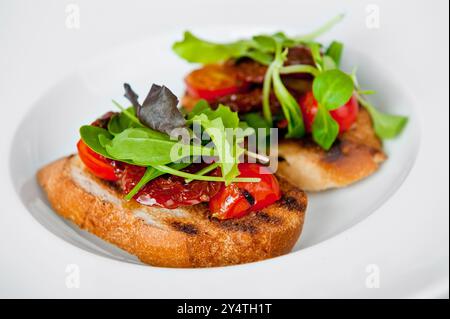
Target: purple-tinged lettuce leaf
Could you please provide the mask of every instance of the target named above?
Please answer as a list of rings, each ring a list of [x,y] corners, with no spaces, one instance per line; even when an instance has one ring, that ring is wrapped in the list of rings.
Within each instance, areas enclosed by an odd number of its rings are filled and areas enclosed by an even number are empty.
[[[178,98],[166,87],[153,84],[149,92],[142,105],[138,101],[138,96],[132,89],[129,84],[125,83],[124,85],[125,91],[125,96],[132,104],[136,110],[136,115],[140,122],[150,128],[170,135],[173,130],[179,128],[186,126],[186,122],[182,114],[177,107],[178,103]]]

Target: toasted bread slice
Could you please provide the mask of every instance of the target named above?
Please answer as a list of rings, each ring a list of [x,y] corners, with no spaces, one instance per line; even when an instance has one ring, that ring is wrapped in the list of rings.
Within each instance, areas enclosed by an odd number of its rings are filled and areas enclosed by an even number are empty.
[[[340,135],[330,150],[325,151],[309,139],[305,138],[300,140],[288,139],[280,140],[278,148],[279,160],[277,174],[287,179],[288,181],[306,191],[320,191],[332,188],[343,187],[367,177],[377,170],[380,164],[387,159],[382,149],[381,141],[376,137],[369,114],[361,108],[356,122],[350,130]]]
[[[277,256],[288,253],[296,242],[302,230],[307,202],[305,193],[283,180],[279,181],[284,195],[278,202],[258,212],[252,213],[242,218],[223,221],[210,217],[207,206],[203,204],[172,210],[141,205],[135,202],[125,202],[122,195],[111,185],[95,177],[87,171],[78,156],[72,155],[49,164],[38,172],[37,177],[55,211],[84,229],[111,243],[137,256],[142,262],[157,266],[172,267],[203,267],[220,266],[252,262]]]

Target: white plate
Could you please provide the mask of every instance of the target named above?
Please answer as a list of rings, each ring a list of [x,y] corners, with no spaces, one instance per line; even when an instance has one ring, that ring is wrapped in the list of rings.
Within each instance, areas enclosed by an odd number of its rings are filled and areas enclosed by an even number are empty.
[[[118,100],[124,105],[128,105],[123,95],[122,82],[129,82],[141,96],[147,93],[152,83],[163,84],[182,95],[183,89],[182,79],[192,66],[177,58],[169,51],[170,45],[179,34],[163,34],[139,43],[126,46],[88,63],[76,73],[68,76],[49,91],[35,104],[19,126],[18,133],[13,141],[13,147],[11,155],[11,174],[17,191],[23,202],[33,216],[45,227],[63,239],[80,247],[97,254],[110,256],[116,259],[136,262],[135,258],[102,241],[60,218],[56,218],[43,193],[36,184],[35,173],[42,166],[62,156],[76,152],[75,145],[79,137],[78,128],[115,107],[110,103],[111,98]],[[344,189],[309,194],[309,205],[303,233],[292,253],[300,253],[301,249],[311,247],[339,234],[363,220],[385,202],[398,188],[411,169],[420,145],[411,141],[420,141],[419,127],[413,107],[414,103],[406,93],[402,91],[388,71],[353,49],[347,47],[343,67],[351,70],[349,63],[363,66],[359,78],[362,86],[371,88],[384,93],[377,96],[376,101],[385,110],[394,113],[408,115],[409,123],[400,138],[385,143],[385,148],[389,159],[375,175]],[[258,30],[254,28],[248,30],[244,27],[236,27],[243,32],[235,37],[244,37],[248,34],[260,33],[270,29]],[[206,38],[223,39],[227,33],[222,30],[210,31]],[[154,46],[165,49],[151,50]],[[154,63],[163,59],[166,63]],[[384,77],[371,76],[378,73]],[[385,105],[396,105],[388,109]]]
[[[399,211],[405,207],[390,204],[389,199],[399,188],[413,166],[419,148],[420,130],[414,100],[399,78],[386,63],[381,64],[371,57],[370,51],[346,45],[344,66],[359,65],[361,83],[379,92],[374,101],[383,109],[410,116],[410,122],[401,137],[385,144],[389,159],[375,175],[348,188],[311,195],[303,235],[291,254],[266,261],[244,265],[210,269],[166,269],[139,265],[134,257],[74,227],[54,214],[36,184],[34,174],[39,167],[59,157],[74,152],[78,127],[112,108],[110,98],[121,100],[123,82],[128,80],[142,96],[152,82],[163,83],[181,95],[183,88],[182,77],[191,67],[170,53],[170,45],[181,33],[161,33],[147,38],[143,41],[121,46],[84,64],[58,82],[34,103],[17,127],[9,156],[11,181],[18,196],[27,209],[20,212],[14,221],[11,217],[3,227],[16,227],[16,222],[20,222],[16,245],[3,246],[7,253],[2,265],[1,285],[6,288],[0,292],[23,296],[182,297],[340,297],[442,296],[448,289],[448,255],[443,254],[441,249],[424,251],[431,239],[419,240],[413,230],[419,230],[418,212],[411,211],[414,224]],[[221,28],[200,28],[200,33],[213,39],[233,38],[262,30],[274,30],[269,28],[227,27]],[[71,281],[79,273],[80,288],[70,289]],[[440,238],[448,236],[448,231],[436,233]],[[25,230],[31,235],[24,238]],[[353,41],[343,38],[347,44]],[[21,247],[17,253],[13,248]],[[27,246],[35,247],[33,252]],[[13,274],[9,279],[7,273]]]

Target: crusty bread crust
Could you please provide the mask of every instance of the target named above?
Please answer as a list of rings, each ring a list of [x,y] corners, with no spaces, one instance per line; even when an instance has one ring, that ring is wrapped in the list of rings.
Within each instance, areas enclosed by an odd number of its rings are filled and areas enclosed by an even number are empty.
[[[386,156],[383,151],[381,141],[376,137],[369,114],[361,108],[357,120],[350,130],[340,135],[336,142],[329,151],[325,151],[316,144],[307,138],[299,140],[289,139],[280,140],[278,150],[279,160],[277,174],[287,179],[288,181],[306,191],[320,191],[332,188],[343,187],[360,180],[374,173],[382,162],[386,160]]]
[[[307,202],[305,193],[283,180],[279,181],[284,195],[278,202],[258,212],[250,214],[242,218],[222,221],[210,217],[206,205],[201,204],[180,209],[171,210],[141,205],[135,202],[125,202],[115,188],[96,178],[87,171],[77,156],[72,155],[49,164],[38,172],[37,177],[55,211],[84,229],[111,243],[135,255],[143,262],[151,265],[167,267],[210,267],[246,263],[265,259],[288,253],[297,241],[302,229]]]

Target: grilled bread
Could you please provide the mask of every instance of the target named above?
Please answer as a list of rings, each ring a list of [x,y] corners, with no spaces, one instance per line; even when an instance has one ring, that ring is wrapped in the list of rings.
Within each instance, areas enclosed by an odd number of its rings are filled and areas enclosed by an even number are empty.
[[[307,197],[303,191],[282,179],[279,181],[284,196],[277,202],[259,211],[238,219],[220,220],[210,217],[207,205],[201,204],[171,210],[157,207],[144,206],[133,201],[128,203],[122,199],[123,195],[110,184],[97,178],[88,172],[77,155],[73,155],[53,162],[40,170],[37,175],[38,181],[46,193],[49,201],[55,211],[84,229],[138,257],[143,262],[154,266],[173,267],[206,267],[232,265],[262,260],[288,253],[297,241],[302,230],[307,202]]]
[[[296,186],[306,191],[321,191],[332,188],[344,187],[360,180],[374,173],[387,158],[383,151],[381,141],[376,137],[369,114],[364,109],[360,108],[357,120],[353,127],[339,137],[330,150],[326,151],[321,148],[308,137],[300,139],[280,139],[278,146],[279,160],[277,174],[283,177]],[[186,94],[182,101],[185,108],[190,111],[199,100]]]
[[[320,191],[332,188],[343,187],[360,180],[372,174],[387,157],[383,151],[381,141],[376,137],[370,117],[367,111],[360,109],[357,120],[351,129],[341,134],[330,150],[325,151],[308,138],[298,140],[292,139],[280,140],[278,150],[279,160],[277,174],[287,179],[288,181],[306,191]]]

